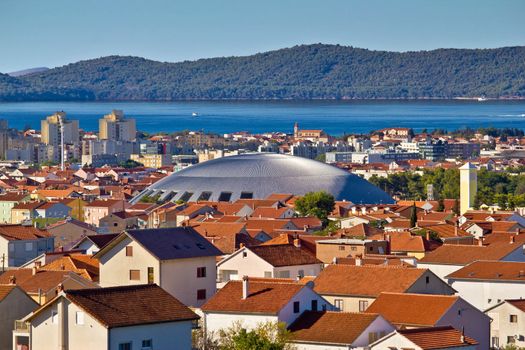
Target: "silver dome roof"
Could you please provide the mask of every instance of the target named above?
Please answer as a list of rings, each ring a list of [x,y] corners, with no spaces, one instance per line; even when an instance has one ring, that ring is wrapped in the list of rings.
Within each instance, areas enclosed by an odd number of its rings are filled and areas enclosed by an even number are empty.
[[[219,201],[217,200],[234,201],[240,198],[265,198],[273,193],[288,193],[296,195],[302,195],[308,192],[323,190],[332,194],[338,200],[346,200],[358,204],[366,204],[393,203],[392,198],[386,193],[362,178],[335,167],[316,161],[299,157],[270,153],[251,153],[236,156],[222,157],[192,166],[175,173],[153,184],[132,200],[135,202],[145,195],[153,196],[160,195],[160,199],[192,201],[202,200]]]

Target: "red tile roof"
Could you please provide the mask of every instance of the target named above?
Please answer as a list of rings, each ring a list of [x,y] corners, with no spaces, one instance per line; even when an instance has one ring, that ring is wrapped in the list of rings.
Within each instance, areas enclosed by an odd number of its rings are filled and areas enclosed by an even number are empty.
[[[305,311],[299,318],[290,325],[289,330],[291,333],[291,340],[300,342],[319,343],[342,344],[348,345],[353,344],[356,340],[366,329],[374,321],[380,316],[378,314],[366,313],[331,312],[327,311],[321,312],[309,311]]]
[[[460,331],[455,329],[451,326],[443,326],[441,327],[418,328],[414,329],[403,329],[396,331],[399,333],[423,350],[441,349],[448,348],[472,347],[479,344],[477,341],[467,336],[462,335]]]
[[[87,312],[105,326],[109,328],[151,324],[168,322],[185,321],[191,321],[199,318],[196,314],[174,297],[155,284],[138,285],[91,289],[75,290],[67,290],[65,293],[66,298]]]
[[[459,298],[458,296],[432,295],[401,293],[381,293],[373,303],[367,308],[366,312],[379,313],[389,321],[394,324],[399,325],[424,327],[427,326],[435,326],[437,323]]]
[[[290,300],[295,295],[303,288],[309,288],[294,282],[249,281],[248,296],[245,300],[242,297],[242,281],[229,281],[226,285],[215,294],[207,303],[202,306],[202,310],[206,312],[248,313],[271,314],[277,314]]]
[[[363,266],[341,265],[329,265],[316,277],[314,290],[318,293],[324,295],[359,296],[376,297],[383,292],[405,292],[427,271],[426,269],[408,268],[402,268],[390,266]]]
[[[52,236],[48,231],[38,229],[32,226],[16,225],[0,225],[0,236],[8,240],[37,240],[37,239],[50,237]]]
[[[471,245],[453,245],[445,244],[431,252],[427,253],[420,261],[421,263],[459,265],[465,265],[477,260],[489,260],[498,261],[517,249],[522,249],[523,243],[515,242],[516,243],[498,242],[487,246]]]
[[[278,245],[261,245],[246,248],[270,264],[275,267],[290,266],[317,264],[321,264],[323,263],[314,256],[310,251],[302,247],[297,247],[292,244],[282,244]]]
[[[492,261],[476,261],[450,274],[445,277],[455,280],[488,281],[494,281],[501,282],[505,281],[525,283],[525,262],[514,262]]]

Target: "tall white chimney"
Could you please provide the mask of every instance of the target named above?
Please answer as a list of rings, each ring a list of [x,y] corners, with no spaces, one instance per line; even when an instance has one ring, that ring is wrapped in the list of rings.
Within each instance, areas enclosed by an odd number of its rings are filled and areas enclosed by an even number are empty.
[[[247,299],[247,298],[249,294],[249,280],[248,276],[244,275],[242,279],[242,291],[243,293],[242,298],[243,300]]]

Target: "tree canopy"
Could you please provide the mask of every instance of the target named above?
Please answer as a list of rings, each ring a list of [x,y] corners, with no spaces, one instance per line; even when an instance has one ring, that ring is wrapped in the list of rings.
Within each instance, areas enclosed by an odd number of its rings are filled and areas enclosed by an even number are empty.
[[[60,67],[18,77],[0,74],[0,101],[41,100],[97,100],[101,101],[130,100],[153,100],[158,101],[200,99],[365,99],[402,98],[413,99],[487,96],[493,98],[509,96],[525,97],[525,47],[508,47],[493,49],[441,49],[429,51],[407,52],[376,51],[337,45],[312,44],[303,45],[242,57],[223,57],[175,63],[153,61],[138,57],[111,56],[82,61]]]
[[[311,192],[307,193],[302,197],[295,201],[295,208],[297,212],[301,215],[306,216],[314,216],[318,218],[326,225],[328,216],[334,209],[335,205],[335,201],[334,196],[324,191],[317,192]]]

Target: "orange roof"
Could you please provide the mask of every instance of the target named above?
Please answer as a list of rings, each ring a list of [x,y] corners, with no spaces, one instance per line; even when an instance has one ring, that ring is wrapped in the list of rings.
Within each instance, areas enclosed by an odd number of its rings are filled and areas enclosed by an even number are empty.
[[[283,229],[285,225],[291,221],[284,219],[257,219],[251,218],[245,222],[247,229],[259,229],[269,234],[277,230]]]
[[[458,296],[433,295],[402,293],[395,293],[385,292],[380,294],[372,304],[367,308],[366,312],[377,313],[381,314],[386,319],[392,323],[398,325],[426,327],[435,326],[437,323],[459,298]],[[401,271],[412,271],[410,269]]]
[[[315,285],[314,289],[317,293],[325,295],[359,296],[376,297],[382,292],[405,292],[428,270],[424,269],[412,268],[408,269],[386,266],[363,266],[341,265],[329,265],[322,271],[315,280]]]
[[[257,218],[269,218],[276,219],[281,217],[289,208],[285,207],[278,208],[270,207],[266,207],[260,206],[255,209],[251,215],[252,217]]]
[[[514,262],[492,261],[476,261],[446,276],[448,278],[456,280],[456,279],[478,281],[496,281],[500,282],[504,281],[521,282],[525,282],[525,262]]]
[[[208,302],[203,305],[201,309],[206,312],[248,313],[277,314],[290,300],[295,295],[303,288],[308,288],[303,285],[292,282],[249,281],[248,294],[246,299],[242,298],[243,281],[229,281],[226,285],[215,294]]]
[[[123,201],[121,200],[116,200],[110,199],[104,200],[98,199],[100,200],[95,200],[85,205],[85,207],[103,207],[108,208],[114,206],[114,205],[123,203]]]
[[[22,194],[13,192],[10,192],[0,195],[0,201],[18,202],[21,201],[29,195],[27,194]]]
[[[97,259],[93,259],[91,255],[77,254],[70,254],[72,255],[67,255],[53,261],[43,266],[41,270],[52,271],[70,271],[74,272],[87,279],[94,281],[98,281],[99,271],[99,262]]]
[[[16,285],[0,285],[0,302],[6,297],[10,294],[13,289],[16,288]]]
[[[248,247],[252,252],[270,264],[275,267],[317,264],[322,264],[310,251],[303,247],[297,247],[292,244],[280,244],[278,245],[263,245]]]
[[[76,273],[69,271],[51,271],[39,270],[33,275],[32,269],[18,269],[16,270],[9,270],[0,275],[0,284],[8,284],[12,275],[16,278],[16,284],[27,293],[38,293],[40,288],[45,293],[55,288],[72,274]]]
[[[393,252],[425,252],[425,241],[423,237],[417,235],[413,236],[410,232],[393,232],[389,233],[390,237],[390,250]]]
[[[422,263],[460,265],[465,265],[477,260],[491,260],[498,261],[517,249],[522,249],[523,243],[496,242],[487,246],[471,245],[459,245],[445,244],[431,252],[427,253],[420,261]]]
[[[62,190],[52,189],[48,189],[36,190],[36,193],[43,197],[61,198],[65,198],[71,195],[71,193],[75,191],[74,190],[73,188],[69,188]]]
[[[471,347],[479,343],[475,340],[462,334],[463,333],[450,326],[442,326],[440,327],[431,327],[411,329],[403,329],[396,331],[399,333],[423,350],[441,349],[450,348]]]
[[[37,240],[37,239],[50,237],[52,236],[48,231],[38,229],[32,226],[14,225],[0,225],[0,236],[8,240]]]
[[[311,343],[352,344],[379,316],[378,314],[366,313],[332,312],[326,311],[305,311],[289,326],[290,336],[292,341],[303,341]]]
[[[469,233],[458,227],[454,225],[446,224],[439,224],[435,225],[429,225],[424,227],[425,230],[429,230],[436,233],[440,238],[464,237],[471,237],[473,236]]]

